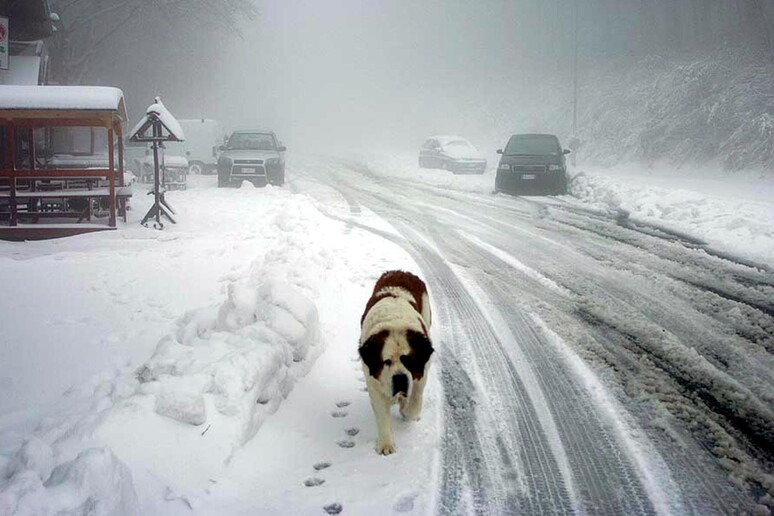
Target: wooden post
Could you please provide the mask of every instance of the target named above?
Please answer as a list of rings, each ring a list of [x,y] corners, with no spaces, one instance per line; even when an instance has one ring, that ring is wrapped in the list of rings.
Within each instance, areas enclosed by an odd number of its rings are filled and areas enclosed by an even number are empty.
[[[109,173],[109,201],[110,205],[109,222],[109,227],[116,228],[116,200],[115,177],[114,140],[113,142],[114,135],[112,127],[108,127],[108,141],[109,145],[108,150],[109,165],[108,163]]]
[[[118,145],[118,159],[119,181],[119,185],[124,188],[125,185],[124,172],[123,139],[122,128],[120,123],[116,123],[114,126],[115,130],[116,138]],[[119,214],[123,216],[124,222],[127,222],[126,199],[122,197],[122,198],[118,200],[119,206]]]
[[[10,189],[9,206],[10,210],[9,221],[9,226],[17,226],[16,181],[15,171],[16,169],[15,143],[16,127],[12,124],[7,125],[7,154],[9,161],[8,169],[10,173],[9,178]]]
[[[120,123],[116,123],[114,127],[114,131],[116,136],[116,140],[118,145],[118,160],[119,182],[119,186],[125,186],[124,179],[124,159],[123,152],[124,154],[123,141],[122,128]]]
[[[161,132],[160,123],[154,122],[152,127],[154,140],[152,144],[154,163],[154,204],[156,212],[156,221],[160,228],[161,226],[160,188],[160,180],[159,176],[164,172],[160,170],[159,157],[159,140],[161,136]]]

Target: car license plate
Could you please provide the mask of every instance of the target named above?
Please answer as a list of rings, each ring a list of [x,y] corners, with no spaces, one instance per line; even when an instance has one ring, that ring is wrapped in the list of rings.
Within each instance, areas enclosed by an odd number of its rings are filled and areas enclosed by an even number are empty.
[[[254,174],[256,173],[256,169],[254,168],[242,168],[241,171],[244,174]]]
[[[536,179],[536,175],[534,174],[522,174],[522,179],[525,180],[532,180]]]

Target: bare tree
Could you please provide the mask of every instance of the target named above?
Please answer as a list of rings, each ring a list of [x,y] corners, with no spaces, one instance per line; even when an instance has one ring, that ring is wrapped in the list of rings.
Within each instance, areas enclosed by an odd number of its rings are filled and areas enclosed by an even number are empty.
[[[133,33],[138,37],[152,37],[159,41],[159,50],[163,53],[164,44],[169,42],[172,31],[184,24],[203,34],[213,31],[238,34],[238,21],[244,18],[253,19],[259,13],[253,0],[52,0],[52,6],[60,18],[57,35],[52,46],[55,57],[55,77],[60,83],[81,84],[94,61],[102,57],[111,40],[125,38]],[[157,34],[139,29],[144,25],[157,29]],[[164,34],[164,26],[170,29]]]

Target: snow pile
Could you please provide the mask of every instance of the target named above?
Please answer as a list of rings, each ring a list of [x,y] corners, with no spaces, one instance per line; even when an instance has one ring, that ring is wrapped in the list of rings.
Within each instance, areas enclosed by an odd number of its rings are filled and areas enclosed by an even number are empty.
[[[53,450],[41,441],[33,438],[25,443],[8,466],[5,475],[11,480],[0,493],[0,514],[35,515],[51,514],[64,515],[76,515],[87,514],[99,516],[138,514],[137,500],[130,470],[107,448],[86,448],[75,459],[64,462],[52,470]]]
[[[182,500],[191,508],[196,500],[178,497],[178,489],[206,485],[215,472],[223,469],[237,449],[252,438],[269,415],[275,412],[301,376],[306,375],[323,349],[317,307],[314,301],[333,259],[327,248],[324,222],[306,197],[270,188],[262,190],[229,191],[229,204],[251,210],[239,230],[247,242],[260,237],[262,243],[252,265],[226,277],[223,300],[216,305],[187,311],[179,317],[174,328],[159,340],[154,354],[139,367],[124,367],[75,387],[60,402],[61,410],[48,415],[10,458],[0,456],[0,514],[138,514],[140,508],[153,504],[159,491],[164,491],[163,500]],[[178,242],[182,234],[170,232],[171,242]],[[223,193],[214,189],[206,195],[217,198]],[[145,253],[149,260],[156,262],[156,254]]]
[[[153,397],[153,410],[155,414],[195,426],[217,422],[218,428],[211,431],[231,435],[237,447],[254,436],[266,414],[275,411],[298,378],[307,372],[319,350],[320,336],[318,316],[315,304],[290,285],[274,278],[270,278],[256,285],[251,281],[235,282],[228,285],[228,297],[221,305],[189,312],[180,321],[175,335],[162,339],[153,357],[138,371],[139,395]],[[142,419],[148,414],[137,414]]]
[[[609,170],[589,168],[575,176],[570,184],[570,193],[579,199],[600,208],[614,212],[629,213],[632,220],[640,219],[692,235],[706,241],[714,248],[739,256],[748,257],[763,264],[774,265],[774,181],[757,177],[737,178],[734,182],[719,174],[715,179],[708,170],[698,174],[670,169],[664,171],[627,167],[617,167]]]

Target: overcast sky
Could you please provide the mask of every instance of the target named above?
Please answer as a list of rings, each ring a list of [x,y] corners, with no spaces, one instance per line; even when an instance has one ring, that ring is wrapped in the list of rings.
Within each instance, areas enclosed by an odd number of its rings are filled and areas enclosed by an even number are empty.
[[[243,39],[225,51],[227,63],[218,79],[226,93],[218,102],[218,113],[233,126],[265,126],[277,129],[291,146],[294,139],[309,149],[318,145],[391,146],[419,144],[424,136],[436,133],[486,133],[487,117],[482,115],[496,109],[500,99],[517,95],[527,85],[534,87],[537,76],[523,74],[526,55],[510,33],[521,28],[509,3],[491,2],[473,9],[466,1],[382,2],[366,0],[264,0],[261,17],[243,28]],[[546,70],[569,74],[566,58],[562,63],[545,62]]]

